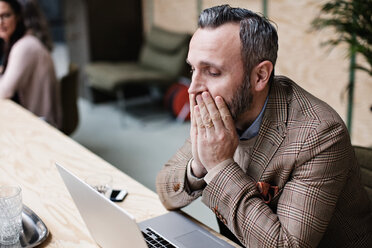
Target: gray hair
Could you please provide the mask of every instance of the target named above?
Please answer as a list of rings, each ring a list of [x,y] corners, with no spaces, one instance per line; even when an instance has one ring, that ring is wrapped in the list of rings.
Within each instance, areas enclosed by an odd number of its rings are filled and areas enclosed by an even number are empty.
[[[206,9],[202,11],[199,17],[198,26],[201,28],[215,28],[227,23],[235,22],[236,23],[240,23],[240,38],[242,45],[241,55],[243,62],[245,65],[245,75],[248,79],[251,71],[255,66],[263,61],[268,60],[275,66],[278,48],[278,38],[277,31],[268,19],[249,10],[241,8],[233,8],[228,5],[222,5]],[[273,80],[274,70],[273,71],[270,78],[270,82]]]

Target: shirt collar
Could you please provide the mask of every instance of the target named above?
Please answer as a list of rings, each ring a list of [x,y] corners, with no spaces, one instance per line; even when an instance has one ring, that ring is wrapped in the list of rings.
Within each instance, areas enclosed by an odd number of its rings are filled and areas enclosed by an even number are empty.
[[[240,135],[239,139],[242,140],[248,140],[258,135],[261,124],[262,123],[263,115],[265,109],[268,101],[268,97],[267,97],[264,104],[263,108],[262,108],[260,113],[253,123]]]

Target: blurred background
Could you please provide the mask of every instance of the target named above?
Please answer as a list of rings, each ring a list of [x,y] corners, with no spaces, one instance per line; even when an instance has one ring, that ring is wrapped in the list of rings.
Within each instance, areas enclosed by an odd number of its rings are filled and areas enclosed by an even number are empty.
[[[134,84],[117,87],[99,85],[118,80],[124,70],[114,71],[115,65],[140,60],[149,55],[143,49],[151,42],[151,32],[154,26],[171,33],[186,34],[191,35],[196,30],[198,15],[202,9],[227,3],[234,7],[241,7],[265,14],[274,22],[278,29],[279,41],[279,51],[275,74],[286,75],[308,91],[333,107],[346,122],[348,122],[348,108],[352,108],[350,131],[353,145],[372,146],[372,77],[366,72],[359,70],[353,71],[353,103],[349,102],[348,89],[350,78],[350,59],[347,43],[333,47],[320,45],[326,41],[339,35],[331,28],[314,31],[311,23],[321,13],[321,6],[328,1],[310,0],[228,0],[111,0],[107,1],[93,0],[38,0],[42,7],[49,21],[55,44],[53,56],[59,78],[67,74],[70,63],[78,66],[78,111],[79,119],[77,127],[71,135],[72,138],[154,191],[156,173],[183,143],[189,134],[189,125],[185,116],[177,119],[175,115],[180,114],[180,108],[173,115],[169,107],[173,102],[164,103],[172,85],[178,82],[187,86],[188,75],[183,72],[172,82],[158,87],[151,84],[138,87]],[[215,228],[213,217],[206,217],[209,213],[199,202],[186,209],[190,213],[202,216],[207,224]],[[368,63],[358,54],[355,59],[360,64]],[[136,97],[147,95],[151,97]]]

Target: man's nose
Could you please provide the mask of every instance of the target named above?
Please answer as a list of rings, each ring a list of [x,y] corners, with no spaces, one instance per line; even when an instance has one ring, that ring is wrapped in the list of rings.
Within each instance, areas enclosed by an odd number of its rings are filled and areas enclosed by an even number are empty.
[[[198,73],[194,72],[192,76],[192,80],[189,88],[188,91],[189,94],[196,94],[201,92],[206,91],[206,85],[202,78]]]

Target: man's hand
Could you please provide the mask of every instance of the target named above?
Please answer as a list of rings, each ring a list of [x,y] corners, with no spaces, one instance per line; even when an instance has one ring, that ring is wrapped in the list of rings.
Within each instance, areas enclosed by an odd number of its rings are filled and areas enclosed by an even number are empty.
[[[196,101],[195,96],[194,94],[190,94],[189,97],[191,116],[191,122],[190,135],[192,144],[192,148],[193,160],[191,165],[192,171],[195,176],[200,178],[206,175],[207,171],[201,162],[198,155],[197,147],[198,133],[196,119],[194,113],[194,109],[196,105]]]
[[[218,95],[214,100],[208,92],[203,92],[202,94],[196,96],[196,107],[194,102],[194,107],[191,103],[190,107],[193,109],[192,114],[192,122],[191,126],[192,138],[192,150],[195,162],[200,166],[200,165],[208,171],[220,163],[227,159],[232,158],[238,145],[238,138],[233,120],[229,110],[222,97]],[[195,175],[196,175],[193,166],[192,168]]]

